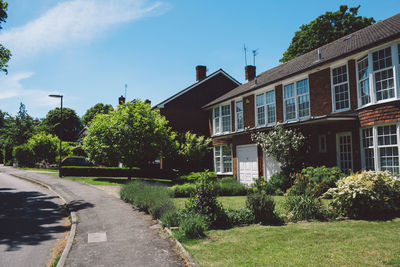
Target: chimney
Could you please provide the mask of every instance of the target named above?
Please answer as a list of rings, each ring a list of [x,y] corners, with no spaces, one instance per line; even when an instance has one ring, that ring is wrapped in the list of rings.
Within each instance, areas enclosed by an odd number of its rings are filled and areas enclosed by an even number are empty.
[[[200,65],[196,66],[196,80],[197,82],[205,78],[206,76],[207,69],[206,66],[205,66]]]
[[[256,76],[256,67],[251,65],[247,65],[246,67],[245,65],[245,76],[246,82],[253,81]]]
[[[121,97],[118,98],[119,105],[125,104],[125,96],[124,98],[121,94]]]

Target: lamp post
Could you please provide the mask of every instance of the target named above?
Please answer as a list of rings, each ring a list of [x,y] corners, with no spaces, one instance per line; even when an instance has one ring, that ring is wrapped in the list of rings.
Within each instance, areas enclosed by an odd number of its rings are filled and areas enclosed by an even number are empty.
[[[48,97],[59,98],[61,99],[61,107],[60,112],[61,112],[60,129],[60,139],[59,156],[59,177],[61,177],[61,166],[62,148],[62,139],[63,131],[62,127],[63,113],[63,95],[58,95],[52,94]]]

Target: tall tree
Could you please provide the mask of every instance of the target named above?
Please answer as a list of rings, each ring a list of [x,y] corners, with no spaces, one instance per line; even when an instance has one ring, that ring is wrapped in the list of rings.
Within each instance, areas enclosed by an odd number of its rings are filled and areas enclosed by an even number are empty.
[[[0,71],[2,71],[6,73],[7,75],[7,69],[8,65],[7,64],[11,56],[10,50],[9,50],[6,48],[1,44],[0,45]],[[6,13],[8,5],[8,4],[6,1],[2,0],[0,0],[0,31],[2,28],[1,23],[5,22],[7,18],[7,13]]]
[[[376,21],[372,18],[357,16],[360,6],[348,8],[347,5],[341,5],[338,11],[334,12],[327,12],[313,20],[309,24],[301,25],[299,31],[296,31],[291,43],[288,48],[283,54],[283,57],[279,60],[282,62],[286,62],[296,57],[306,53],[324,45],[372,24]]]
[[[83,141],[85,150],[94,161],[107,164],[114,165],[120,162],[131,168],[135,166],[144,166],[158,158],[161,150],[165,156],[175,145],[174,139],[175,135],[167,125],[167,121],[164,117],[160,115],[159,110],[152,110],[150,105],[142,101],[138,101],[135,103],[128,103],[109,113],[96,116],[92,121],[87,128],[86,135]]]
[[[98,103],[92,107],[88,109],[82,118],[82,122],[84,126],[87,126],[92,119],[98,114],[108,114],[111,110],[112,112],[113,108],[112,105],[108,104]]]
[[[82,124],[80,119],[74,110],[69,108],[63,108],[62,123],[61,120],[61,112],[60,108],[56,108],[51,110],[47,113],[46,118],[42,122],[44,128],[46,132],[57,136],[64,141],[76,141],[78,135],[82,128]]]

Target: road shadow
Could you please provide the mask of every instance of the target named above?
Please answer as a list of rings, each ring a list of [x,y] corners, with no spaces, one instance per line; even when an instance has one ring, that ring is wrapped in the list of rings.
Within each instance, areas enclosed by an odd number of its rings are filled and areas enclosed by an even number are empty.
[[[8,245],[6,251],[12,251],[20,249],[24,245],[36,245],[47,240],[56,238],[54,234],[63,233],[69,230],[69,226],[65,226],[63,220],[68,215],[64,205],[57,203],[55,196],[50,196],[34,191],[14,191],[8,188],[0,188],[0,244]],[[79,202],[72,205],[76,210],[87,208],[94,205],[86,203]]]

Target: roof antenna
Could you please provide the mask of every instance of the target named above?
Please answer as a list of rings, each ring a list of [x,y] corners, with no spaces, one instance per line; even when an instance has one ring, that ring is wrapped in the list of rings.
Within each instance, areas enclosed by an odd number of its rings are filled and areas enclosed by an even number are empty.
[[[125,86],[125,98],[126,100],[127,90],[128,85],[126,83]]]
[[[245,60],[245,66],[247,66],[247,49],[244,43],[243,47]]]
[[[256,56],[258,55],[258,51],[257,53],[258,49],[254,49],[256,50],[252,50],[253,56],[253,66],[256,66],[255,61]]]

